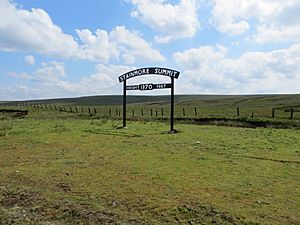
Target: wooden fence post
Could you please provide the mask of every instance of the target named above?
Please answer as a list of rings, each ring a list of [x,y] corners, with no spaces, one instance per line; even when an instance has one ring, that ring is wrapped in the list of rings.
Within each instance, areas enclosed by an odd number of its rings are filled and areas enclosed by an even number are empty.
[[[183,115],[185,118],[186,113],[185,115],[185,108],[183,108]]]
[[[153,111],[151,107],[151,118],[153,115]]]
[[[239,107],[236,108],[237,112],[237,116],[240,116],[240,112]]]
[[[141,111],[141,116],[144,117],[144,113],[142,108]]]
[[[195,116],[197,116],[197,108],[196,107],[194,108],[195,112]]]
[[[276,117],[275,116],[275,108],[272,108],[272,118]]]
[[[251,119],[252,118],[254,118],[254,112],[252,111]]]
[[[293,108],[291,108],[290,117],[291,121],[293,118],[293,112],[294,112]]]
[[[164,112],[162,107],[161,111],[162,117],[164,116]]]
[[[97,112],[95,107],[94,110],[94,114],[98,113]]]

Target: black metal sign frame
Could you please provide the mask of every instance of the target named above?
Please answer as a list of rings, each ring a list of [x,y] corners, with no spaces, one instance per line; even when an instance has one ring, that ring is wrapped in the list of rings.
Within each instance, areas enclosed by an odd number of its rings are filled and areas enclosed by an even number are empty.
[[[126,94],[127,90],[136,90],[145,91],[157,89],[161,89],[170,88],[171,90],[171,100],[170,98],[171,103],[170,124],[170,131],[172,134],[175,130],[174,129],[174,79],[178,79],[180,72],[171,69],[158,67],[148,67],[146,68],[142,68],[127,72],[127,73],[123,74],[118,77],[120,83],[124,82],[123,83],[123,128],[127,127],[126,126]],[[170,77],[171,81],[171,83],[156,84],[151,84],[153,83],[134,85],[126,86],[126,81],[131,78],[133,78],[139,76],[143,76],[148,75],[153,75],[166,76]]]

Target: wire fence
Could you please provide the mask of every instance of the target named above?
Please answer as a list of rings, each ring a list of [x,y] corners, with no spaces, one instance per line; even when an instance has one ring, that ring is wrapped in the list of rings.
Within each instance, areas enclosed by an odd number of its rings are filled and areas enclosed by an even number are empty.
[[[243,107],[227,107],[217,108],[205,107],[183,106],[179,106],[175,107],[175,118],[189,118],[212,117],[237,117],[260,118],[286,119],[295,120],[300,120],[300,105],[297,106],[279,107],[269,108],[254,108],[254,109]],[[59,112],[73,113],[87,115],[96,115],[100,117],[107,117],[118,118],[122,116],[122,107],[118,105],[116,106],[99,106],[95,107],[89,106],[82,106],[47,104],[39,104],[27,102],[16,103],[4,103],[0,104],[0,108],[30,108],[54,111]],[[167,105],[151,104],[153,105],[132,104],[134,105],[128,105],[126,114],[128,118],[169,118],[170,114],[170,107]]]

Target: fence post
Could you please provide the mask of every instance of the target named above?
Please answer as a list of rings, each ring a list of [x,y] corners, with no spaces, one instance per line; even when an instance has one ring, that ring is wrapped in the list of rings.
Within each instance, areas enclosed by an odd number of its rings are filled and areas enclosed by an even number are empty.
[[[109,115],[111,118],[112,111],[110,107],[109,111]]]
[[[132,111],[132,116],[134,117],[135,116],[134,112],[134,108]]]
[[[144,117],[144,113],[142,108],[141,111],[141,116]]]
[[[292,107],[291,109],[290,118],[292,121],[293,117],[293,113],[294,111]]]
[[[78,113],[78,108],[76,106],[75,109],[76,113]]]
[[[272,108],[272,118],[276,117],[275,116],[275,108]]]
[[[197,116],[197,108],[196,107],[194,108],[195,112],[195,116]]]
[[[97,112],[95,107],[94,110],[94,114],[98,113]]]
[[[252,118],[254,118],[254,112],[252,111],[251,119]]]
[[[91,111],[89,106],[88,109],[88,113],[91,114]]]
[[[162,107],[161,111],[162,117],[164,116],[164,112]]]
[[[183,115],[185,118],[185,108],[183,108]]]
[[[153,115],[153,111],[151,107],[151,118]]]
[[[156,109],[156,118],[158,115],[158,113]]]
[[[237,112],[237,116],[240,116],[240,112],[239,107],[236,108]]]

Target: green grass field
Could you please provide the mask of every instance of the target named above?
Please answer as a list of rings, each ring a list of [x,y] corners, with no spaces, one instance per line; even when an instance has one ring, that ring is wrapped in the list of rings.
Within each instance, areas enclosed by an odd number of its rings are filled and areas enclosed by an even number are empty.
[[[180,133],[171,135],[166,133],[170,124],[160,122],[128,121],[128,129],[116,129],[123,123],[119,120],[89,118],[74,114],[32,108],[24,119],[12,118],[3,112],[0,119],[0,224],[276,224],[300,224],[300,179],[299,175],[300,161],[300,129],[241,128],[217,126],[203,126],[188,124],[175,124]]]

